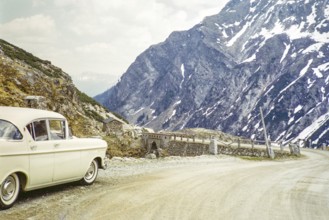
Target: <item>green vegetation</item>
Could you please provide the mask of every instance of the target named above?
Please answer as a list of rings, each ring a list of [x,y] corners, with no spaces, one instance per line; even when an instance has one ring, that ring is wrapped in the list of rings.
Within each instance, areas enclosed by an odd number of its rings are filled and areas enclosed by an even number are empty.
[[[23,103],[23,99],[20,97],[22,92],[21,93],[20,89],[23,85],[17,85],[17,81],[15,83],[15,79],[17,80],[18,72],[13,68],[11,66],[4,63],[0,59],[0,105],[4,105],[5,106],[9,105],[14,106],[19,106]],[[23,84],[23,81],[19,83]]]
[[[114,116],[115,114],[115,116],[128,124],[130,123],[124,118],[122,116],[115,112],[111,112]]]
[[[80,101],[84,103],[90,104],[94,106],[99,106],[103,108],[105,108],[101,105],[96,101],[92,98],[90,97],[86,94],[82,92],[77,89],[76,91]],[[105,119],[96,112],[92,110],[84,109],[84,111],[88,117],[94,118],[96,120],[101,122]]]
[[[90,97],[86,94],[78,90],[76,90],[80,101],[84,103],[90,104],[94,106],[98,106],[103,108],[107,111],[105,112],[109,112],[108,109],[107,109],[95,100],[94,99]],[[96,120],[100,122],[101,122],[105,119],[96,112],[92,110],[84,109],[85,112],[87,116],[93,118]],[[111,113],[115,115],[115,116],[124,121],[127,123],[128,123],[124,118],[116,113]]]
[[[95,119],[96,121],[103,122],[104,118],[95,111],[94,110],[90,110],[84,109],[85,114],[89,117]]]
[[[87,95],[84,93],[78,90],[77,89],[77,93],[80,101],[86,103],[88,103],[93,105],[102,106],[99,103],[92,98]]]
[[[53,67],[51,68],[47,68],[43,67],[46,66],[51,65],[51,62],[46,60],[41,60],[40,58],[36,57],[32,54],[9,43],[1,39],[0,40],[0,46],[2,50],[5,54],[7,56],[14,60],[20,60],[27,64],[28,65],[42,72],[48,76],[58,78],[62,77],[67,78],[68,78],[68,76],[63,74],[61,69]]]

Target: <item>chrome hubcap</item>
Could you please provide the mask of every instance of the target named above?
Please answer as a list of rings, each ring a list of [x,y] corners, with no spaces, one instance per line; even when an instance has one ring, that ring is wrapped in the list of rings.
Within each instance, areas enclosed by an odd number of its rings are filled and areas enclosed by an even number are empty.
[[[2,198],[6,201],[10,200],[14,195],[15,193],[16,188],[16,184],[15,179],[11,176],[9,176],[4,182],[1,188],[1,190]]]
[[[92,163],[89,168],[85,176],[85,179],[89,179],[88,180],[93,178],[95,171],[95,167],[94,163]]]

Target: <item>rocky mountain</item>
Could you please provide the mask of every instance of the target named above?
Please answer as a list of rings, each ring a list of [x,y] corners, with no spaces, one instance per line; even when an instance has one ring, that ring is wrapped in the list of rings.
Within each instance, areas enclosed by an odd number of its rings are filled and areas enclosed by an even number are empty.
[[[33,103],[39,105],[43,108],[61,113],[67,117],[74,135],[80,136],[93,135],[99,135],[102,131],[102,121],[106,118],[115,116],[102,106],[86,95],[78,90],[73,83],[70,76],[57,67],[52,65],[50,61],[42,60],[23,50],[3,40],[0,40],[0,105],[7,106],[16,106],[25,107],[29,104],[25,100],[27,97],[34,98],[42,97],[41,103]]]
[[[329,140],[329,38],[329,0],[231,0],[219,14],[207,17],[188,31],[174,32],[163,42],[152,46],[137,57],[115,86],[95,98],[110,109],[123,115],[131,122],[161,130],[176,130],[184,128],[202,127],[220,130],[236,135],[259,139],[263,139],[260,112],[260,107],[264,111],[266,127],[272,141],[281,141],[313,140],[313,144],[320,144]]]

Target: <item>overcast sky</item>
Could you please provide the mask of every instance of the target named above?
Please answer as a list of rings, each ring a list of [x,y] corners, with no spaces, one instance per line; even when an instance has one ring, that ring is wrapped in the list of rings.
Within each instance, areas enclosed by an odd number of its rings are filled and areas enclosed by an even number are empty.
[[[136,57],[150,46],[164,41],[172,31],[186,30],[201,22],[205,16],[217,14],[229,0],[103,0],[0,0],[0,38],[5,40],[30,52],[42,59],[50,60],[55,65],[61,68],[73,78],[74,82],[79,89],[91,96],[102,93],[116,83],[120,77],[134,61]]]

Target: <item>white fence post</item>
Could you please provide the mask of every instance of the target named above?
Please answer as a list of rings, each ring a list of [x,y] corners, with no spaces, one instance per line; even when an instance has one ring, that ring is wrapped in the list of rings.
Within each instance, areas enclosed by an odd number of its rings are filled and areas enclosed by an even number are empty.
[[[209,153],[211,154],[216,155],[218,154],[217,150],[218,152],[217,147],[217,140],[214,138],[212,138],[210,142],[209,149]]]

